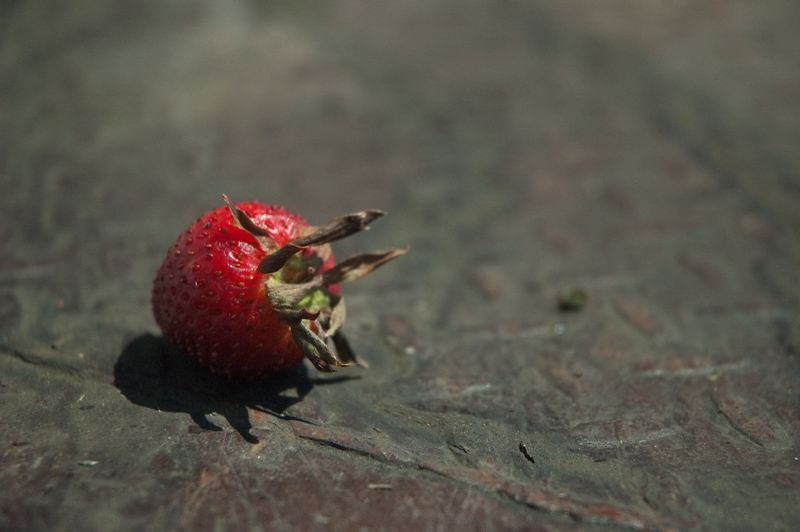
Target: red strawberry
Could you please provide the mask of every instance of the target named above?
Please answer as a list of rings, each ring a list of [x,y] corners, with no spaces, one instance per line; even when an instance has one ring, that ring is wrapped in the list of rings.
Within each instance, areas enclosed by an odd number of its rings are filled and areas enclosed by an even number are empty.
[[[256,202],[233,204],[223,195],[227,205],[205,214],[187,229],[170,249],[154,280],[152,299],[154,315],[166,338],[214,371],[237,377],[261,377],[299,364],[305,355],[321,371],[333,371],[332,366],[346,366],[358,363],[340,329],[344,319],[344,305],[339,292],[339,283],[357,279],[408,250],[398,250],[358,255],[336,265],[328,243],[365,229],[367,224],[385,213],[370,210],[337,218],[321,228],[311,227],[300,217],[282,208],[263,205]],[[338,352],[332,351],[325,342],[330,336]]]

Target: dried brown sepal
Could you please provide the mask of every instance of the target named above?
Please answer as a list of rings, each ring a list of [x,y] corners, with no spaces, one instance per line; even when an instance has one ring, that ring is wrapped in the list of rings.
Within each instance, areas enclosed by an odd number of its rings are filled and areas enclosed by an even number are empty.
[[[370,222],[387,213],[377,210],[368,210],[339,217],[321,227],[306,227],[299,230],[300,236],[279,249],[267,230],[256,225],[245,212],[237,207],[223,193],[223,198],[236,223],[256,239],[263,250],[269,253],[259,264],[257,271],[263,274],[280,273],[267,279],[266,286],[268,299],[283,323],[290,327],[293,340],[317,369],[322,372],[333,372],[335,367],[343,367],[357,364],[367,369],[367,364],[358,360],[341,330],[346,314],[344,302],[340,296],[325,287],[360,278],[389,261],[406,253],[408,248],[356,255],[322,273],[317,271],[331,256],[329,243],[367,229]],[[301,305],[321,306],[314,293],[319,289],[322,306],[313,312]],[[292,259],[299,251],[314,247],[313,253]],[[331,350],[325,341],[328,337],[332,338],[336,351]],[[310,322],[319,333],[313,331],[303,322]],[[302,301],[311,295],[309,302]]]
[[[276,310],[283,309],[292,309],[296,307],[302,299],[306,297],[312,289],[322,286],[324,280],[321,275],[316,275],[309,282],[294,284],[277,282],[271,279],[266,283],[267,292],[267,296],[271,304]]]
[[[322,274],[325,285],[335,284],[352,281],[365,276],[375,269],[391,260],[400,256],[408,252],[409,248],[404,249],[394,249],[382,252],[361,254],[348,258]]]
[[[258,273],[273,273],[281,269],[291,257],[300,251],[309,247],[320,246],[346,237],[366,229],[370,222],[386,214],[385,212],[377,210],[366,210],[358,213],[350,214],[336,218],[327,224],[309,234],[293,240],[273,253],[264,258],[260,263],[257,269]]]
[[[369,209],[356,213],[348,214],[335,218],[328,223],[309,234],[301,237],[292,241],[293,244],[302,247],[307,247],[325,244],[341,239],[366,229],[369,224],[376,219],[385,215],[384,211]]]
[[[263,228],[256,225],[245,212],[235,206],[224,193],[222,196],[234,219],[240,227],[256,238],[263,250],[268,251],[277,248],[277,244],[270,234]]]
[[[332,366],[343,367],[350,365],[356,362],[341,361],[337,356],[318,335],[314,333],[301,322],[297,325],[291,327],[292,336],[295,342],[319,371],[324,372],[334,372]]]
[[[369,369],[369,365],[364,361],[358,359],[352,349],[348,340],[341,330],[338,330],[332,337],[339,359],[349,365],[354,364],[358,365],[365,369]]]
[[[328,323],[325,329],[326,334],[331,335],[335,335],[340,329],[345,322],[346,314],[346,309],[343,298],[339,297],[334,303],[332,303],[330,315],[328,318]]]
[[[262,259],[257,268],[257,272],[264,274],[274,273],[284,267],[291,257],[303,249],[302,247],[299,247],[289,243]]]
[[[321,310],[317,323],[322,333],[322,337],[326,338],[336,333],[344,323],[346,315],[345,305],[343,299],[338,295],[331,292],[326,293],[330,299],[330,304]]]
[[[311,312],[306,309],[281,309],[276,311],[281,321],[290,326],[291,328],[301,324],[303,320],[315,320],[320,316],[320,311],[315,312]]]

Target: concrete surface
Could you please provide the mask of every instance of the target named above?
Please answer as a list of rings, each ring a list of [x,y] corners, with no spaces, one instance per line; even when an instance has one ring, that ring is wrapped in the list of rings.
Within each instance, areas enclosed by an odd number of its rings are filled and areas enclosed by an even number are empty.
[[[800,529],[800,72],[800,9],[795,2],[485,1],[74,1],[30,0],[0,4],[0,531],[289,530],[784,531]],[[160,338],[149,308],[150,283],[167,247],[192,220],[220,203],[223,191],[233,199],[282,204],[316,223],[365,207],[390,211],[370,231],[334,248],[339,255],[411,244],[411,253],[345,290],[350,341],[371,370],[348,369],[326,377],[307,367],[266,382],[237,383],[213,378]],[[558,311],[559,290],[583,288],[589,297],[581,311]]]

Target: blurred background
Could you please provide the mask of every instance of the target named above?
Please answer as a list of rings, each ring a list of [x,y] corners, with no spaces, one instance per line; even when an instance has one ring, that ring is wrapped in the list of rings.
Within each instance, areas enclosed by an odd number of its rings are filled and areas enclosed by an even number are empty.
[[[357,530],[614,530],[790,530],[800,525],[800,473],[797,456],[800,376],[800,6],[793,2],[584,2],[571,0],[373,1],[176,0],[157,2],[17,0],[0,3],[0,417],[6,429],[0,440],[0,528],[12,530]],[[346,290],[350,341],[373,368],[334,382],[305,373],[283,418],[263,413],[286,393],[284,383],[248,389],[246,398],[192,369],[161,340],[149,308],[150,284],[167,248],[194,219],[221,204],[221,195],[285,206],[317,225],[345,212],[377,207],[390,213],[370,230],[334,247],[338,256],[411,244],[412,252]]]

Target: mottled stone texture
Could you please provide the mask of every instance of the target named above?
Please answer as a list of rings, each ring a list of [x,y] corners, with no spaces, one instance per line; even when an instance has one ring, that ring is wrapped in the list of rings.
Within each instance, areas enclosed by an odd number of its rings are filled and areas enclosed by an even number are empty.
[[[0,521],[0,531],[468,530],[598,531],[619,530],[787,531],[800,529],[800,15],[797,2],[649,2],[386,0],[279,1],[31,0],[0,4]],[[379,207],[390,212],[367,233],[335,247],[338,255],[412,244],[411,253],[345,290],[350,343],[372,368],[320,376],[309,366],[265,382],[238,383],[212,377],[160,338],[149,308],[150,283],[167,247],[192,220],[220,203],[223,191],[233,199],[282,204],[317,224],[348,211]],[[589,297],[580,310],[558,311],[560,290],[584,289]]]

